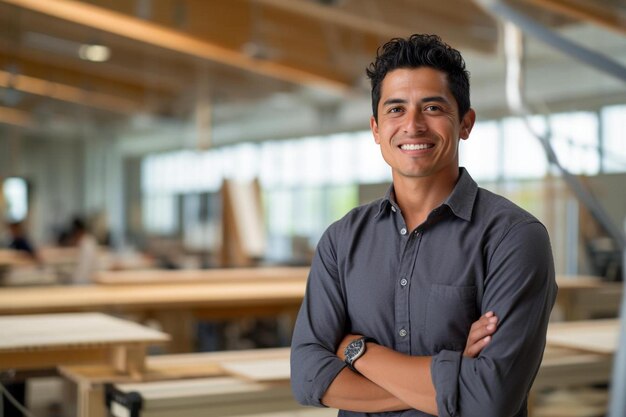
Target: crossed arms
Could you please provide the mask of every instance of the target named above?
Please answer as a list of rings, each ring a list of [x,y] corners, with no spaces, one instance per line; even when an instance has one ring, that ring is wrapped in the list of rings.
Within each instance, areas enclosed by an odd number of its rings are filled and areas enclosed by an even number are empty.
[[[430,370],[432,358],[427,356],[411,356],[402,354],[374,343],[368,343],[366,353],[353,364],[359,373],[354,372],[348,368],[344,368],[333,381],[322,398],[322,403],[328,407],[364,412],[396,411],[415,408],[437,416],[436,392],[433,384]],[[476,357],[489,342],[492,334],[496,331],[497,318],[493,312],[488,312],[477,320],[471,327],[463,355],[467,357]],[[347,343],[360,336],[356,335],[346,335],[337,350],[337,356],[343,360],[343,353]]]

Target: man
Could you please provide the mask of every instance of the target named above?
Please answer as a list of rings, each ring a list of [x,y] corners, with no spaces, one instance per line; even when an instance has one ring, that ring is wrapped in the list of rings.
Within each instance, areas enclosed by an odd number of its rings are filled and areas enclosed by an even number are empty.
[[[24,230],[23,223],[21,222],[11,222],[7,224],[10,236],[9,248],[15,250],[23,252],[29,256],[33,260],[40,263],[40,259],[35,248],[30,241],[27,236]]]
[[[78,284],[82,285],[91,283],[92,277],[98,266],[98,244],[95,238],[90,232],[87,226],[82,218],[77,217],[72,220],[71,231],[71,239],[73,244],[77,247],[78,251],[76,266],[73,272],[72,284]]]
[[[548,319],[557,292],[548,233],[538,220],[507,200],[478,187],[466,170],[458,166],[458,141],[468,139],[476,117],[469,100],[469,77],[460,53],[432,35],[414,35],[407,39],[394,39],[383,46],[367,72],[372,84],[372,105],[371,130],[384,158],[392,170],[393,184],[383,199],[355,209],[327,229],[320,241],[311,268],[306,294],[293,333],[291,362],[293,395],[303,404],[338,408],[340,416],[384,415],[421,416],[527,416],[527,396],[542,358]]]

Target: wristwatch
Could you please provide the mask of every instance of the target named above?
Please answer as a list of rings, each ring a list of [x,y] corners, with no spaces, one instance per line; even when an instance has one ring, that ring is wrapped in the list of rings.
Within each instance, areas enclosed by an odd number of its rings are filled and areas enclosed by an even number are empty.
[[[371,342],[378,343],[376,340],[370,337],[361,337],[351,341],[346,347],[344,351],[345,362],[352,371],[358,372],[354,367],[355,361],[359,358],[365,353],[366,349],[366,343]]]

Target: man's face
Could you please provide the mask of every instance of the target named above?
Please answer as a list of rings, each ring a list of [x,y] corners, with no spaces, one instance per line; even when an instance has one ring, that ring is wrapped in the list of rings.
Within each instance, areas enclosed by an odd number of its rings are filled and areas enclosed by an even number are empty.
[[[378,122],[372,116],[370,124],[376,143],[380,145],[383,158],[391,166],[394,180],[400,177],[435,177],[452,175],[455,179],[458,172],[458,140],[468,138],[476,116],[471,109],[460,121],[457,103],[449,89],[445,73],[428,67],[421,67],[414,69],[396,69],[387,74],[382,83],[380,100],[378,104]]]

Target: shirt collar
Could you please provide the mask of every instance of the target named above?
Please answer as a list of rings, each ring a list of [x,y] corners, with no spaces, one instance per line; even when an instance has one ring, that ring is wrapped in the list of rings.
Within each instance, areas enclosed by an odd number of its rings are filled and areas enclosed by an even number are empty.
[[[461,167],[459,170],[459,177],[453,190],[444,203],[444,204],[448,206],[455,215],[460,218],[467,221],[471,221],[473,209],[478,189],[477,185],[465,168]]]
[[[459,177],[455,186],[452,192],[448,197],[443,204],[448,206],[455,215],[460,218],[467,221],[471,221],[474,204],[478,190],[477,185],[465,168],[459,167]],[[375,218],[379,216],[382,212],[391,207],[394,207],[399,210],[395,201],[395,194],[393,184],[391,184],[379,205],[379,208]]]
[[[392,207],[396,207],[396,210],[399,210],[395,201],[395,194],[393,184],[391,184],[388,188],[384,196],[380,202],[378,211],[374,218],[376,218],[384,211]]]

